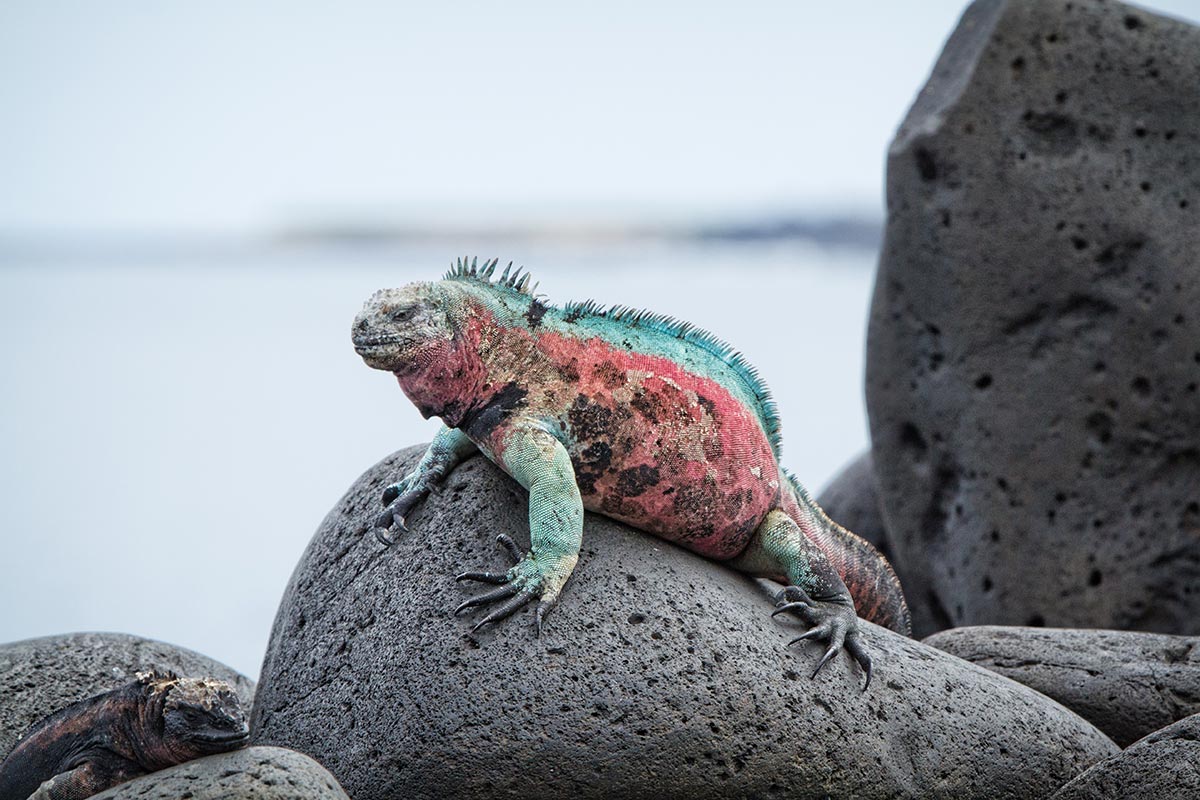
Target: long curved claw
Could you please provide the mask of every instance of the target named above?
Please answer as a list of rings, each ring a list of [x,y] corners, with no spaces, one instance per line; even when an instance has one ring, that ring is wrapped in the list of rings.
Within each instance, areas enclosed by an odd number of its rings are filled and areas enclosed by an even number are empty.
[[[812,609],[808,602],[799,601],[785,603],[776,607],[776,609],[772,611],[771,616],[774,617],[782,613],[808,611]]]
[[[857,635],[851,635],[846,638],[844,643],[846,651],[850,654],[865,672],[865,682],[863,688],[864,693],[868,689],[871,683],[872,675],[872,661],[866,649],[862,644]]]
[[[802,641],[816,639],[823,639],[829,635],[829,631],[823,626],[819,626],[811,629],[788,642],[788,646],[794,645]]]
[[[822,668],[842,650],[844,634],[839,632],[834,634],[831,643],[818,663],[810,678],[815,678]]]
[[[454,614],[456,615],[467,609],[475,606],[482,605],[511,597],[521,591],[519,587],[512,583],[506,583],[496,589],[484,593],[468,599],[462,603],[455,609]]]
[[[505,619],[514,613],[537,596],[537,592],[527,589],[517,593],[510,599],[495,609],[475,625],[472,629],[472,634],[485,625]]]
[[[460,582],[468,580],[493,584],[504,584],[509,582],[510,578],[507,573],[479,572],[465,572],[455,576],[455,581]]]

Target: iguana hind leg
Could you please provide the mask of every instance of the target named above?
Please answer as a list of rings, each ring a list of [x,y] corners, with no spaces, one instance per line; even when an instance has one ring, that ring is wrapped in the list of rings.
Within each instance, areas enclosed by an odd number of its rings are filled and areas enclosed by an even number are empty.
[[[414,469],[396,483],[390,485],[383,491],[382,502],[387,507],[376,522],[375,534],[381,543],[389,546],[395,543],[395,538],[388,533],[394,528],[407,532],[406,516],[431,490],[463,460],[477,450],[476,445],[459,430],[444,426],[430,443],[425,453]]]
[[[745,551],[729,563],[736,569],[760,577],[776,579],[783,575],[788,584],[777,597],[777,607],[772,616],[782,613],[794,614],[810,626],[810,630],[788,643],[793,644],[810,639],[829,643],[813,673],[813,678],[844,647],[863,669],[866,676],[864,690],[869,686],[871,678],[871,660],[860,640],[854,603],[844,583],[823,552],[803,532],[797,523],[783,509],[774,509],[765,517]]]
[[[514,422],[502,437],[504,447],[494,456],[509,474],[528,490],[531,550],[523,555],[508,536],[498,537],[516,563],[504,573],[466,572],[456,578],[500,584],[499,588],[469,599],[458,607],[455,613],[477,606],[504,601],[476,624],[474,630],[507,617],[535,598],[540,600],[537,611],[537,626],[540,633],[544,616],[554,604],[577,562],[582,537],[583,505],[570,459],[562,443],[535,422]]]

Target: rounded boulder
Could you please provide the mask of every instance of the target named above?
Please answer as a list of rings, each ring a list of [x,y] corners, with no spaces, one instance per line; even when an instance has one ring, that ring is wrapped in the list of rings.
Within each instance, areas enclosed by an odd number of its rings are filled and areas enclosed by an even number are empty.
[[[291,750],[273,747],[251,747],[244,749],[198,759],[126,782],[94,796],[93,800],[227,800],[234,798],[261,800],[350,800],[328,771],[311,758]]]
[[[1045,795],[1117,747],[1090,724],[1037,692],[920,643],[864,622],[864,641],[876,661],[875,680],[864,693],[861,672],[843,655],[813,679],[809,678],[822,649],[817,644],[786,645],[801,629],[770,617],[771,597],[763,586],[727,568],[600,516],[587,516],[580,564],[538,639],[530,607],[473,635],[471,617],[455,617],[453,609],[480,587],[454,583],[455,573],[507,564],[495,538],[502,532],[528,544],[526,492],[482,457],[469,458],[408,516],[409,529],[391,549],[380,545],[370,531],[382,490],[414,464],[424,448],[412,448],[386,459],[363,475],[323,521],[292,576],[272,631],[251,719],[254,743],[296,748],[324,764],[356,800],[395,798],[604,797],[716,798],[729,796],[1019,798]]]

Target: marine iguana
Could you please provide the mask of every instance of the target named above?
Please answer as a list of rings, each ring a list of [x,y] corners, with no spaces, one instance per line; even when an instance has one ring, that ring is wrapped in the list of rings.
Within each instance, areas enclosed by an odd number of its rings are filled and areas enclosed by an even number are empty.
[[[871,660],[859,637],[856,606],[865,618],[909,636],[909,613],[895,572],[874,547],[830,520],[800,484],[779,467],[780,427],[774,403],[755,370],[727,344],[683,321],[621,306],[606,309],[590,301],[557,307],[544,303],[526,273],[508,267],[496,278],[497,261],[457,260],[440,282],[422,282],[374,293],[352,325],[354,348],[369,366],[394,373],[403,391],[425,417],[438,416],[445,423],[413,471],[385,490],[376,536],[391,545],[391,528],[406,530],[405,515],[465,457],[479,450],[529,491],[530,551],[523,554],[507,535],[498,537],[515,564],[505,572],[465,572],[456,578],[500,585],[467,601],[455,611],[500,602],[474,628],[501,620],[537,597],[537,630],[577,564],[585,509],[607,515],[749,574],[785,582],[774,613],[792,612],[812,627],[789,644],[810,638],[829,643],[812,676],[844,647],[871,679]]]
[[[80,800],[141,775],[207,755],[234,750],[247,743],[249,731],[240,702],[232,687],[222,681],[200,678],[180,678],[173,673],[150,671],[137,674],[137,679],[111,691],[76,702],[48,716],[30,728],[0,766],[0,800]]]

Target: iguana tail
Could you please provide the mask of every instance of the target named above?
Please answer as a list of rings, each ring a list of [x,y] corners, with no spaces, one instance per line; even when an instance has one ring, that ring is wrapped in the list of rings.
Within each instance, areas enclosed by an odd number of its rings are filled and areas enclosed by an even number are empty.
[[[802,514],[814,521],[815,525],[806,525],[804,520],[796,520],[805,531],[814,530],[813,538],[838,572],[854,600],[859,617],[911,637],[911,617],[899,580],[888,560],[871,544],[830,519],[795,477],[785,471]]]

